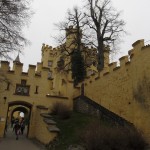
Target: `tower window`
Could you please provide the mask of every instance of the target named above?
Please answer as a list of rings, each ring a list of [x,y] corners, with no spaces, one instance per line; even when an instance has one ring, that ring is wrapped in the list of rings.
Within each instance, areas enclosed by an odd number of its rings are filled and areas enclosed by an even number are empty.
[[[52,78],[52,72],[50,70],[48,73],[48,79]]]
[[[35,94],[39,94],[38,93],[39,86],[36,86]]]
[[[48,67],[52,67],[52,61],[48,61]]]
[[[9,83],[8,81],[6,90],[9,90],[10,85],[10,81]]]

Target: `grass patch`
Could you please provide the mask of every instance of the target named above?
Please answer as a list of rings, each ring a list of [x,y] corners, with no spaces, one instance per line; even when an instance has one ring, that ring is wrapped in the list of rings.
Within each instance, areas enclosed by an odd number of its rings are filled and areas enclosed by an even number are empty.
[[[69,145],[71,145],[82,144],[81,135],[83,132],[83,131],[87,125],[88,124],[96,120],[97,120],[97,118],[87,115],[75,112],[72,112],[71,117],[68,119],[63,120],[58,117],[60,116],[54,116],[54,120],[57,122],[57,126],[60,130],[61,131],[57,139],[58,140],[53,143],[55,146],[54,150],[66,150]]]

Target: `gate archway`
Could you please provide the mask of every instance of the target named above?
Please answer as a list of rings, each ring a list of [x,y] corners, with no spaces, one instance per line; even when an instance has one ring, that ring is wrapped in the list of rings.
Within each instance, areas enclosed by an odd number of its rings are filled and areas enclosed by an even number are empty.
[[[8,105],[7,117],[6,121],[6,125],[8,124],[8,120],[10,124],[14,113],[15,112],[23,112],[25,115],[26,123],[27,127],[27,131],[26,136],[28,137],[30,126],[31,113],[32,109],[32,104],[29,103],[24,101],[11,101],[13,102],[9,102]]]

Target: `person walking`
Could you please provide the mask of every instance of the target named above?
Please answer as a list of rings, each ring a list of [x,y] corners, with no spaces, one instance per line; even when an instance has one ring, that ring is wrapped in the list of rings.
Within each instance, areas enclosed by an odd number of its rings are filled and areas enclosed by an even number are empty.
[[[16,122],[14,126],[13,131],[15,131],[16,136],[16,140],[20,139],[19,138],[20,126],[19,122],[20,121]]]

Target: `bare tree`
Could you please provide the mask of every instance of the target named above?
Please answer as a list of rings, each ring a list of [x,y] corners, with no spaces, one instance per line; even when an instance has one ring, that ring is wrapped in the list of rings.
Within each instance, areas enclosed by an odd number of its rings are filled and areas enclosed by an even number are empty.
[[[87,3],[84,12],[83,9],[79,10],[80,9],[76,8],[75,7],[73,11],[68,11],[67,17],[65,21],[57,24],[57,28],[58,26],[60,31],[61,30],[66,31],[66,36],[63,38],[59,38],[59,43],[61,40],[62,51],[66,56],[70,56],[70,60],[72,61],[68,62],[71,64],[72,76],[76,85],[76,80],[76,76],[79,80],[78,81],[82,81],[78,75],[79,74],[80,74],[81,69],[80,71],[81,66],[77,67],[78,61],[79,63],[80,58],[79,53],[75,53],[80,51],[80,55],[82,55],[84,59],[84,68],[89,67],[93,64],[93,65],[97,66],[97,70],[100,71],[104,68],[104,53],[107,49],[108,52],[108,47],[110,47],[109,50],[112,50],[115,43],[119,40],[122,33],[125,33],[124,28],[125,23],[124,21],[120,19],[120,12],[117,12],[111,5],[110,0],[86,0]],[[86,47],[87,45],[94,46],[94,50],[92,47],[91,49]],[[59,61],[64,65],[64,68],[66,66],[63,60]],[[78,56],[79,59],[74,58]],[[65,39],[67,42],[64,43]],[[73,28],[68,28],[70,26]],[[61,68],[63,68],[61,64]],[[83,78],[85,77],[84,75]]]
[[[96,47],[98,52],[98,64],[97,68],[100,72],[104,67],[104,56],[105,46],[109,46],[111,51],[111,49],[117,41],[118,40],[119,40],[122,33],[125,33],[124,28],[125,23],[121,18],[120,20],[120,15],[121,13],[116,11],[111,5],[111,0],[87,0],[86,10],[87,20],[87,24],[89,27],[89,29],[93,31],[93,34],[91,34],[96,40],[94,41],[92,37],[92,41],[90,43]]]
[[[101,71],[104,67],[104,52],[109,50],[110,51],[114,51],[121,38],[121,37],[125,31],[124,29],[125,23],[121,18],[120,20],[121,12],[116,11],[111,4],[111,0],[85,0],[86,2],[86,9],[81,8],[81,10],[77,9],[68,12],[66,21],[64,22],[59,23],[59,28],[65,30],[69,25],[76,27],[76,31],[72,30],[78,33],[77,34],[76,38],[70,42],[70,45],[67,45],[69,47],[71,47],[71,45],[77,45],[79,50],[80,50],[88,55],[85,55],[90,57],[90,56],[93,50],[92,48],[90,53],[87,49],[84,49],[82,45],[87,46],[92,46],[98,51],[94,51],[94,52],[97,56],[97,58],[94,58],[95,63],[97,66],[98,71]],[[67,35],[67,36],[61,39],[59,38],[60,41],[66,40],[70,35]],[[84,57],[86,62],[87,57]],[[68,52],[67,49],[64,50]],[[82,30],[82,34],[80,34],[81,32]],[[69,55],[72,53],[68,53]]]
[[[67,14],[67,18],[66,18],[65,22],[58,23],[57,26],[59,30],[63,30],[67,33],[66,34],[64,38],[58,38],[61,45],[62,51],[61,55],[68,57],[70,57],[69,62],[66,62],[68,63],[64,65],[64,61],[62,61],[62,57],[61,56],[61,61],[64,66],[60,65],[62,70],[63,69],[69,65],[72,71],[72,77],[74,80],[74,86],[76,86],[79,82],[83,81],[86,75],[86,71],[84,61],[83,51],[82,40],[81,42],[82,37],[82,33],[81,29],[83,29],[84,25],[83,23],[84,15],[76,6],[73,10],[74,11],[69,10]]]
[[[23,35],[22,30],[23,26],[27,24],[32,13],[29,8],[30,4],[28,0],[0,0],[0,57],[2,58],[10,59],[10,53],[13,52],[18,51],[19,53],[28,42],[24,36]]]
[[[56,37],[54,37],[60,45],[62,45],[67,41],[69,41],[66,46],[62,48],[64,49],[62,50],[67,51],[68,55],[71,55],[72,51],[75,47],[76,44],[76,49],[81,50],[81,39],[83,34],[82,33],[81,29],[83,29],[83,22],[82,20],[84,19],[85,15],[83,17],[83,13],[76,7],[73,7],[75,8],[71,11],[72,10],[68,10],[66,18],[66,20],[62,22],[60,22],[56,24],[55,25],[59,31],[66,31],[64,32],[63,33],[63,35],[60,35]],[[65,35],[64,33],[66,33]]]

